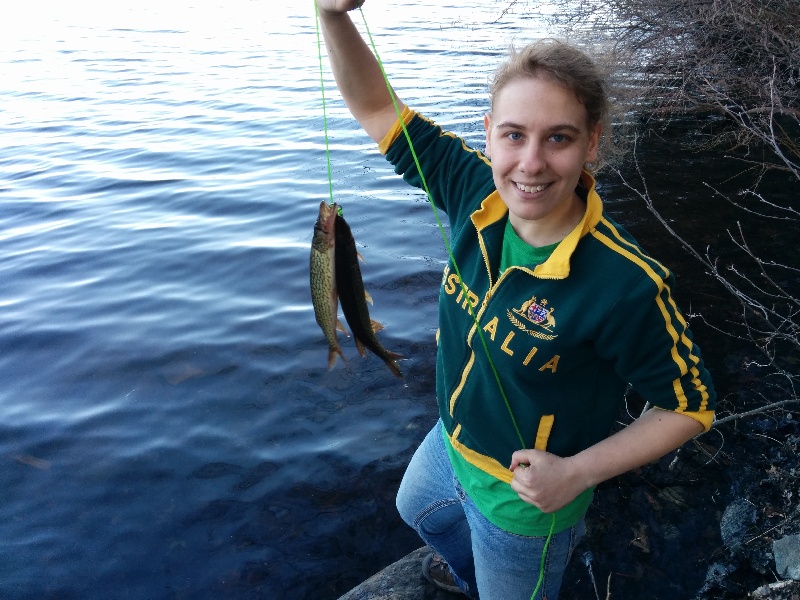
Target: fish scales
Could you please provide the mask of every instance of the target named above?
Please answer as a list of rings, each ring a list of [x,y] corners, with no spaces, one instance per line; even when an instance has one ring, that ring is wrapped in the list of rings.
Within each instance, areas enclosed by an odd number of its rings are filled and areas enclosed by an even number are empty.
[[[396,377],[402,378],[402,374],[395,360],[403,356],[383,348],[375,334],[382,326],[370,318],[366,294],[358,261],[359,257],[350,227],[342,216],[337,213],[334,233],[336,242],[335,269],[338,293],[344,315],[350,328],[361,356],[365,356],[365,347],[381,358]]]

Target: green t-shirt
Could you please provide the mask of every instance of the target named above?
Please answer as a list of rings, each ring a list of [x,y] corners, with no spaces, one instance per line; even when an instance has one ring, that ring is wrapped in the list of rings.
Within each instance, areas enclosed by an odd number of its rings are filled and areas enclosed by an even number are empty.
[[[514,230],[509,219],[506,224],[503,242],[500,266],[501,273],[511,266],[534,266],[542,263],[547,260],[560,242],[541,247],[534,247],[523,241]]]
[[[494,524],[504,530],[518,535],[529,536],[547,536],[553,524],[553,516],[544,512],[520,499],[508,483],[500,480],[472,465],[458,452],[452,446],[446,433],[443,428],[445,443],[456,477],[462,482],[469,482],[470,497],[481,512]],[[541,247],[535,247],[524,242],[507,222],[504,236],[500,267],[501,273],[511,266],[519,265],[534,266],[547,260],[559,243]],[[585,513],[592,499],[593,488],[585,491],[566,506],[555,513],[555,523],[552,531],[556,533],[575,525]]]

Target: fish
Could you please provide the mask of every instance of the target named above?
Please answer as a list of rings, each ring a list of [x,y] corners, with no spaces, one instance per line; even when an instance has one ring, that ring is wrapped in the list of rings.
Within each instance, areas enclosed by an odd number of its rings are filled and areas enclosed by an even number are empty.
[[[335,261],[336,247],[335,229],[338,205],[321,201],[319,210],[319,214],[314,226],[310,258],[310,286],[315,318],[328,343],[328,369],[332,370],[339,356],[346,362],[337,338],[337,329],[349,336],[346,329],[338,317],[338,298]]]
[[[357,250],[351,229],[341,214],[337,212],[334,230],[335,242],[335,272],[339,298],[344,315],[361,356],[366,356],[365,347],[382,359],[395,376],[404,378],[396,362],[402,355],[383,348],[375,334],[384,327],[370,318],[367,302],[372,303],[372,299],[365,290],[358,260],[363,260]]]

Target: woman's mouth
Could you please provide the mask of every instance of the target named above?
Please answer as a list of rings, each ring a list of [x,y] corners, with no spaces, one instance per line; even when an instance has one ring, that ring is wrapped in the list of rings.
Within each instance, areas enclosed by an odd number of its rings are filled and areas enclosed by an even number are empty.
[[[545,184],[530,186],[525,185],[515,181],[515,183],[518,189],[524,192],[529,193],[535,193],[540,192],[547,188],[549,184]]]

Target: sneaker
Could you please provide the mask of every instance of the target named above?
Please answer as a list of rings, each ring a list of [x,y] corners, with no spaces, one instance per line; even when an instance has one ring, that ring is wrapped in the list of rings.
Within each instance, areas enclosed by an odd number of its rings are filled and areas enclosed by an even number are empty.
[[[448,564],[441,556],[434,552],[432,552],[425,557],[422,564],[422,572],[424,577],[440,589],[453,593],[464,593],[454,580],[453,574]]]

